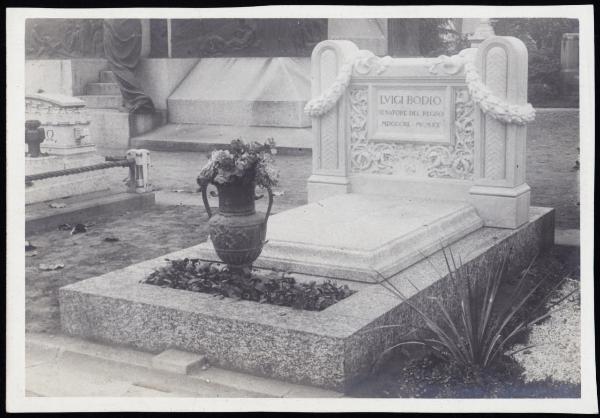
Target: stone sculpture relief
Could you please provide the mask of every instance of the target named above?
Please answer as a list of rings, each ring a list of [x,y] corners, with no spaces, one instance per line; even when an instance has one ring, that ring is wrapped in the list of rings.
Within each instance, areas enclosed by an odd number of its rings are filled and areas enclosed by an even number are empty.
[[[251,56],[310,56],[311,51],[318,42],[326,38],[327,24],[327,19],[172,19],[172,45],[174,57]]]
[[[368,92],[366,88],[356,87],[350,89],[351,155],[351,171],[358,173],[365,173],[437,178],[451,178],[469,180],[473,179],[474,143],[473,116],[474,105],[466,88],[457,88],[454,93],[455,103],[455,120],[454,127],[455,143],[451,145],[396,143],[379,141],[375,142],[368,139],[367,127],[368,115]]]
[[[26,23],[26,34],[25,38],[26,50],[26,59],[61,59],[102,57],[104,53],[102,44],[103,32],[102,19],[28,19]]]

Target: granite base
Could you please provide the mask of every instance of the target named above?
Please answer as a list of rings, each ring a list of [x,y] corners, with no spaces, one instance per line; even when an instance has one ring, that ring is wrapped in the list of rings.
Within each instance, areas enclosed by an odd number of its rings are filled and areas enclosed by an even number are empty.
[[[222,367],[314,386],[343,391],[368,374],[373,363],[384,350],[396,341],[401,334],[417,323],[417,317],[407,304],[390,293],[380,285],[360,283],[356,293],[320,312],[295,310],[291,308],[225,298],[221,299],[205,294],[141,284],[140,280],[170,259],[197,256],[198,247],[193,247],[63,287],[59,291],[59,298],[62,330],[67,334],[110,343],[127,345],[155,353],[171,348],[205,354],[210,362]],[[475,264],[484,268],[510,247],[515,251],[510,259],[511,272],[524,268],[535,254],[553,244],[554,214],[553,209],[532,207],[529,222],[517,229],[481,228],[451,245],[453,253],[460,256],[465,267]],[[412,301],[426,311],[432,308],[425,298],[448,292],[448,279],[442,250],[388,279]],[[400,324],[398,328],[379,328],[388,324]]]

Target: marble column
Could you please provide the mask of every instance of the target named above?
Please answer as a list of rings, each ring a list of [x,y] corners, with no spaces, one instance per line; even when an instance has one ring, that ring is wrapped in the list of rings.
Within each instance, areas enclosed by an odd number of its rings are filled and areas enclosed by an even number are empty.
[[[379,56],[383,56],[388,54],[388,24],[387,19],[376,19],[372,18],[366,19],[354,19],[328,19],[328,39],[333,40],[349,40],[355,43],[361,49],[368,50]]]

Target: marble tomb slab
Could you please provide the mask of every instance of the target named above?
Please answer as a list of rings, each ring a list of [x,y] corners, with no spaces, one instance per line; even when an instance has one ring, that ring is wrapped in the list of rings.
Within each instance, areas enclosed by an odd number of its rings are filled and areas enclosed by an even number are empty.
[[[464,202],[383,195],[347,194],[335,196],[276,214],[269,219],[266,244],[260,257],[255,263],[256,267],[281,270],[332,278],[371,282],[382,276],[388,278],[431,254],[443,245],[447,245],[482,227],[484,223],[470,204]],[[218,261],[211,242],[207,242],[200,246],[200,259]]]

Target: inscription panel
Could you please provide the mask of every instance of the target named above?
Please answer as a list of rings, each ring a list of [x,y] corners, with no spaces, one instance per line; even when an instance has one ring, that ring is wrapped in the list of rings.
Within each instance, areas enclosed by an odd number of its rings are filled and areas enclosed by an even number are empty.
[[[404,177],[439,178],[448,178],[464,180],[472,180],[474,171],[474,141],[473,118],[474,104],[465,85],[444,86],[449,88],[451,96],[450,105],[451,138],[444,143],[437,143],[430,141],[376,140],[371,133],[374,117],[372,113],[378,109],[378,105],[372,102],[378,97],[373,90],[379,86],[367,85],[355,85],[349,91],[350,125],[350,170],[355,173],[394,175]]]
[[[371,139],[411,142],[444,143],[453,143],[452,125],[453,109],[452,91],[450,86],[385,85],[387,86],[371,86],[371,100],[370,123]]]

